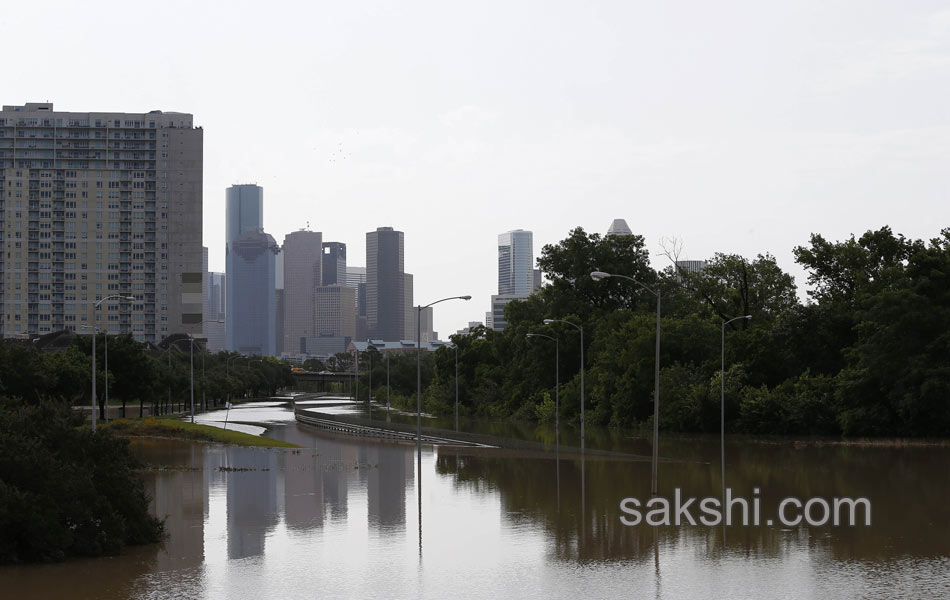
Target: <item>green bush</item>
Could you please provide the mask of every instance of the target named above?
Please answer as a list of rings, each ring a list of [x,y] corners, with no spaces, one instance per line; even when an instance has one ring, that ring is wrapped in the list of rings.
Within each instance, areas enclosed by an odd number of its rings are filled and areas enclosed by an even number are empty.
[[[742,398],[740,408],[740,430],[749,433],[807,434],[829,435],[841,433],[836,421],[835,390],[835,379],[823,375],[813,376],[807,372],[800,376],[787,380],[771,390],[764,386],[747,389]]]
[[[43,400],[33,405],[0,397],[0,564],[60,560],[73,556],[94,556],[119,553],[125,544],[140,544],[159,541],[164,525],[148,513],[148,501],[141,479],[135,471],[140,466],[128,449],[128,442],[101,430],[95,434],[82,424],[82,418],[60,404]]]

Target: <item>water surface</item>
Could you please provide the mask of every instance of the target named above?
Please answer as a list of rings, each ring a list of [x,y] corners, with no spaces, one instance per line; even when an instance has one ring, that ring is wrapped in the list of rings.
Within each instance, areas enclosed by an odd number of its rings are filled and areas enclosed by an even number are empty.
[[[949,446],[869,447],[738,439],[727,446],[727,480],[737,492],[751,497],[758,486],[763,513],[772,512],[782,496],[869,497],[873,508],[871,527],[728,527],[695,526],[627,527],[620,523],[619,501],[626,496],[650,497],[650,463],[571,455],[424,447],[422,459],[421,512],[415,446],[333,436],[295,423],[288,407],[280,402],[243,406],[230,412],[230,422],[265,427],[268,435],[306,446],[302,450],[244,448],[163,440],[136,440],[133,451],[153,467],[144,474],[154,513],[165,518],[168,537],[163,544],[130,549],[122,556],[46,565],[0,568],[0,589],[10,598],[229,598],[372,597],[615,598],[947,598],[950,592]],[[675,486],[694,496],[720,495],[719,438],[668,438],[661,446],[661,455],[682,460],[660,465],[659,494],[671,498]],[[649,454],[649,444],[625,434],[593,430],[590,443],[611,449]],[[530,426],[521,426],[521,436],[548,438]],[[218,412],[200,416],[202,420],[219,420]]]

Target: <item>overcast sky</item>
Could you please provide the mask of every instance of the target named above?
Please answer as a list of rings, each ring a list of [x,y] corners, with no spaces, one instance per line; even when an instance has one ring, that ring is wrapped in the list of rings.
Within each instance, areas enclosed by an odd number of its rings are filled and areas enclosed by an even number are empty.
[[[426,303],[450,295],[472,294],[473,301],[445,303],[436,308],[435,325],[443,339],[471,320],[482,321],[497,286],[497,234],[517,227],[534,231],[536,257],[544,244],[561,241],[574,226],[603,233],[614,218],[625,218],[634,232],[645,236],[656,265],[664,266],[659,240],[678,237],[686,247],[682,258],[701,259],[719,251],[753,255],[770,251],[804,288],[804,274],[793,262],[791,250],[815,231],[835,240],[885,225],[912,237],[931,238],[950,223],[950,5],[942,1],[641,1],[321,2],[7,2],[0,13],[0,102],[52,101],[56,110],[145,112],[154,109],[189,112],[204,129],[204,237],[213,270],[224,270],[224,195],[229,184],[252,182],[264,186],[264,228],[278,240],[308,223],[328,240],[347,242],[350,265],[365,265],[365,233],[383,225],[405,231],[405,267],[415,275],[415,302]]]

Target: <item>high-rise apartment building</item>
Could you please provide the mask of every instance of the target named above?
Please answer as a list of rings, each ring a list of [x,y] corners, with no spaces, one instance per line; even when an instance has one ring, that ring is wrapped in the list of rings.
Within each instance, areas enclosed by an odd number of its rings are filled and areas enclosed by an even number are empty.
[[[322,233],[304,230],[299,230],[286,235],[282,249],[284,272],[284,294],[283,351],[290,354],[301,353],[305,351],[304,339],[315,336],[314,327],[314,288],[321,286],[322,278],[323,250]]]
[[[337,242],[323,242],[322,275],[322,285],[347,285],[346,243]]]
[[[519,229],[500,234],[498,238],[498,295],[529,295],[534,291],[533,254],[533,232]]]
[[[263,232],[263,189],[255,185],[236,185],[228,188],[226,198],[226,255],[227,273],[226,345],[229,350],[247,354],[272,355],[276,354],[276,275],[275,262],[279,249],[273,237]]]
[[[389,227],[380,227],[375,231],[367,233],[366,250],[366,311],[368,335],[374,339],[393,340],[402,339],[406,329],[405,324],[406,312],[405,308],[404,233]]]
[[[51,103],[28,103],[22,106],[3,106],[0,116],[0,324],[4,337],[94,327],[114,333],[130,333],[138,340],[156,342],[173,333],[200,334],[202,317],[202,167],[203,130],[194,126],[191,114],[156,111],[145,113],[83,112],[55,112]],[[135,298],[131,301],[108,301],[95,308],[101,299],[116,294]]]

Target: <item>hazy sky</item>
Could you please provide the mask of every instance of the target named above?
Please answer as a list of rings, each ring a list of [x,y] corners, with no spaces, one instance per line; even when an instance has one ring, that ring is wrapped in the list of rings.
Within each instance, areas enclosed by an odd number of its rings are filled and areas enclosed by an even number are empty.
[[[445,303],[436,308],[435,325],[443,338],[471,320],[481,321],[497,286],[497,234],[516,227],[533,230],[536,256],[544,244],[560,241],[575,226],[603,233],[614,218],[624,218],[646,241],[660,267],[660,238],[678,237],[685,245],[683,258],[702,259],[715,252],[772,253],[803,287],[805,274],[794,264],[790,250],[815,231],[835,240],[887,224],[908,236],[930,238],[950,224],[950,5],[942,1],[643,1],[321,2],[271,2],[7,2],[0,13],[0,102],[52,101],[57,110],[142,112],[155,109],[191,112],[205,133],[204,237],[213,270],[224,270],[224,189],[233,183],[255,182],[264,187],[265,229],[277,239],[306,225],[348,245],[349,264],[365,265],[365,232],[387,225],[406,232],[406,270],[415,275],[415,301],[425,303],[450,295],[472,294],[473,301]]]

